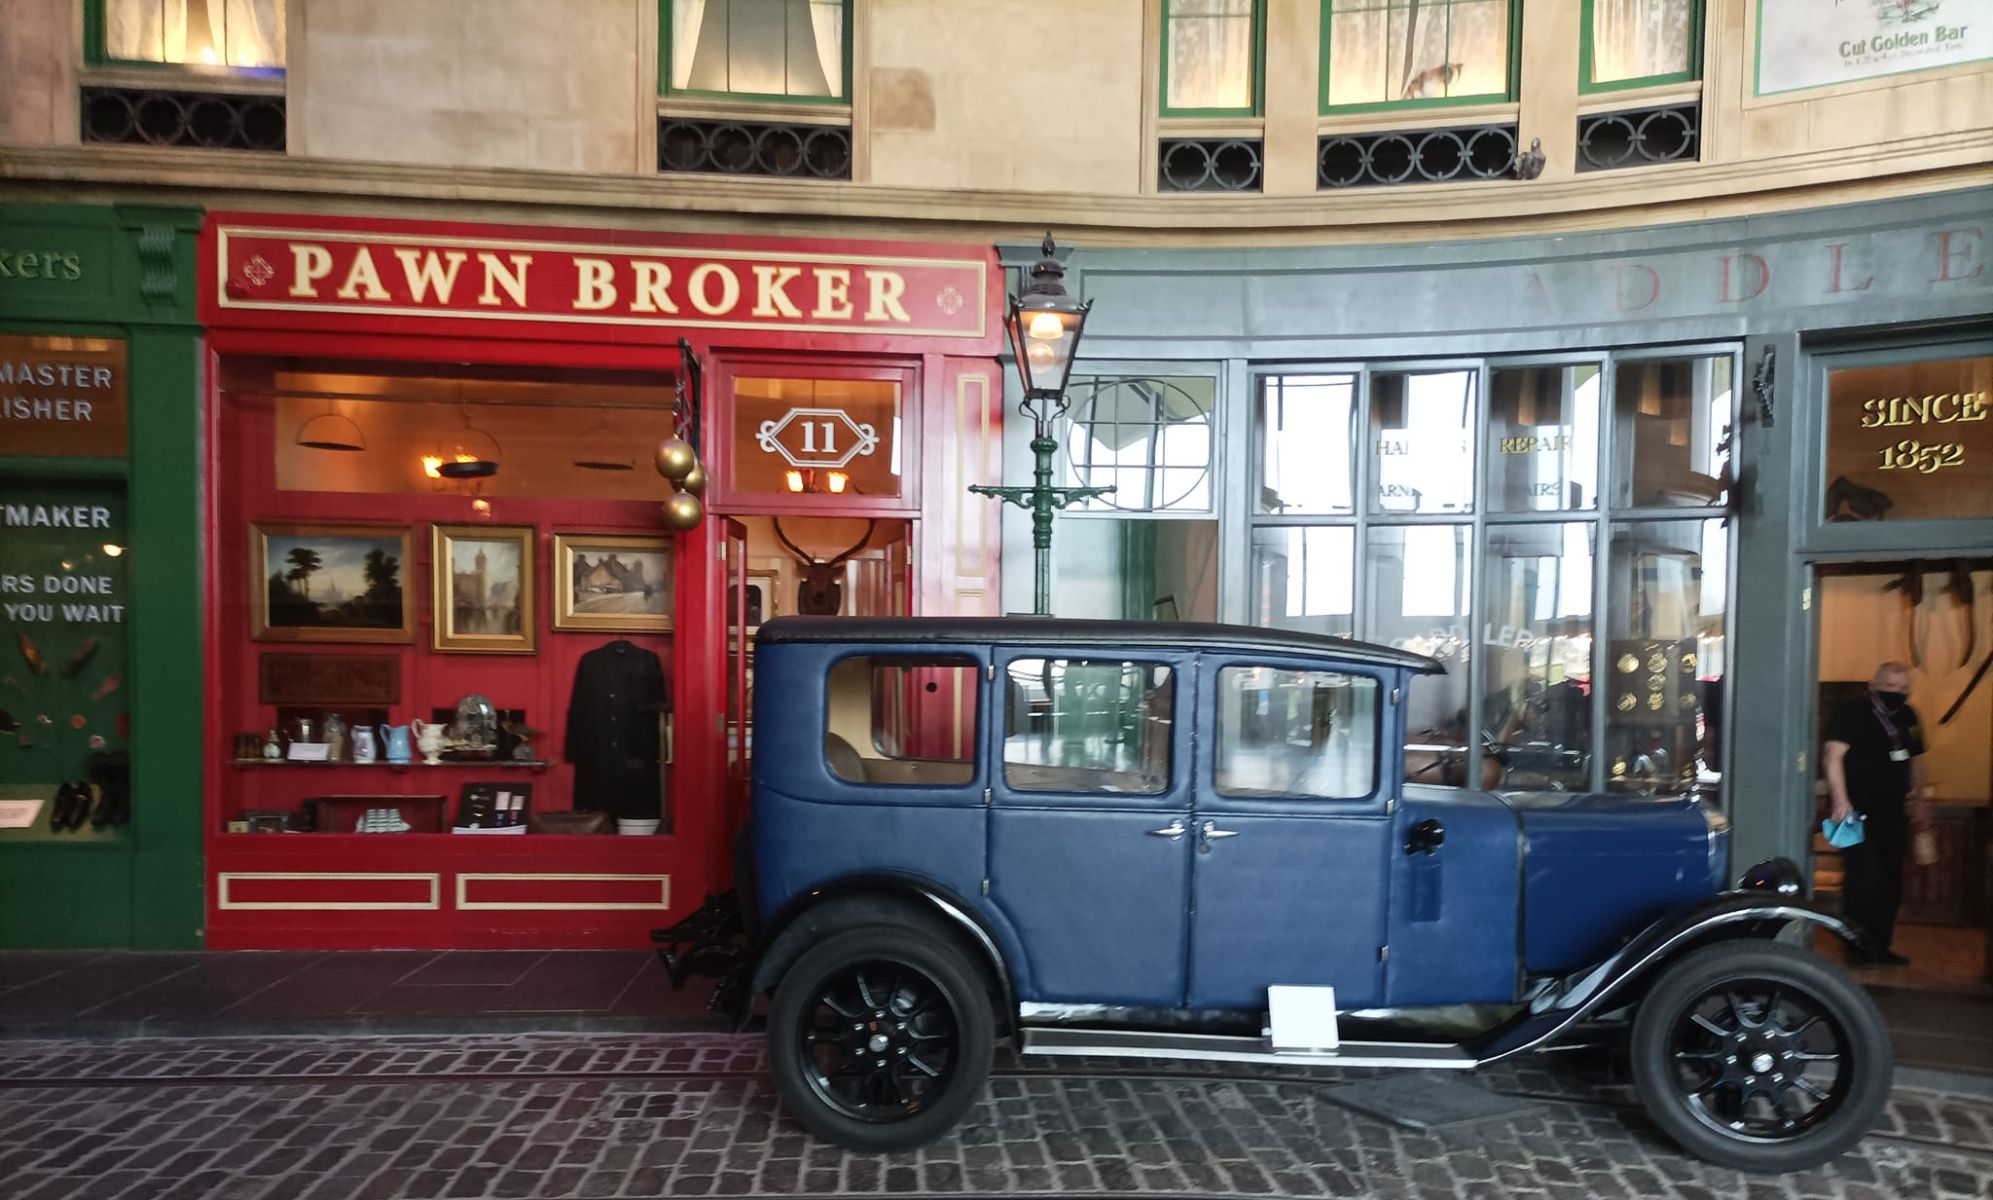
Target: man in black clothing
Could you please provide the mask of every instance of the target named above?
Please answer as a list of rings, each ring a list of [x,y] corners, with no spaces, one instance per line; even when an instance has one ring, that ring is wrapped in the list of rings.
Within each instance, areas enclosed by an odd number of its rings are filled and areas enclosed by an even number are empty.
[[[1910,673],[1902,664],[1891,662],[1879,666],[1865,695],[1844,705],[1832,715],[1826,734],[1824,763],[1835,822],[1857,813],[1863,818],[1864,842],[1843,850],[1845,913],[1863,930],[1868,942],[1855,956],[1861,965],[1907,965],[1908,959],[1890,950],[1903,888],[1904,866],[1912,825],[1921,830],[1929,825],[1924,742],[1918,717],[1909,704]]]

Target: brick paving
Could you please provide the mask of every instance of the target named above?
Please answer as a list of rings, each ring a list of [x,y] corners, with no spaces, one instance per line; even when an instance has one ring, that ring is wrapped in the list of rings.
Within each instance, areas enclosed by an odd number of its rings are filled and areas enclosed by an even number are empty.
[[[1777,1179],[1706,1167],[1672,1149],[1631,1105],[1625,1089],[1559,1056],[1501,1065],[1471,1076],[1480,1086],[1539,1102],[1526,1114],[1418,1133],[1335,1105],[1324,1092],[1375,1072],[1209,1066],[1189,1071],[1156,1063],[1002,1058],[986,1097],[952,1135],[916,1153],[859,1155],[816,1143],[779,1109],[755,1037],[558,1035],[20,1041],[0,1044],[0,1196],[15,1200],[225,1197],[229,1200],[426,1200],[433,1197],[980,1195],[1374,1196],[1409,1200],[1616,1197],[1747,1198],[1982,1198],[1993,1194],[1993,1099],[1899,1087],[1879,1134],[1825,1169]]]

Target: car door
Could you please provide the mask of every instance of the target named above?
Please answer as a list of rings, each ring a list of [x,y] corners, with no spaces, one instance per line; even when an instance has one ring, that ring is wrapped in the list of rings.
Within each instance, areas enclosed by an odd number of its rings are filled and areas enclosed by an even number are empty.
[[[1188,732],[1174,714],[1187,707],[1194,655],[1159,653],[1126,656],[1049,648],[1015,648],[996,652],[990,706],[989,900],[1016,932],[1024,960],[1018,986],[1020,1001],[1174,1007],[1181,1003],[1185,979],[1191,800]]]
[[[1198,724],[1201,730],[1192,865],[1193,912],[1189,950],[1188,1006],[1195,1008],[1264,1009],[1269,985],[1333,985],[1339,1009],[1371,1005],[1381,998],[1390,840],[1396,778],[1379,751],[1391,712],[1388,677],[1304,660],[1208,654],[1199,663]]]

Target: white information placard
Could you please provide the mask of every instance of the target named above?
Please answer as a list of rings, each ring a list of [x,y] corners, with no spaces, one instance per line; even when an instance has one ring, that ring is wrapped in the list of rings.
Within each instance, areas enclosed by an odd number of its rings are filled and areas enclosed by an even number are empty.
[[[33,827],[45,803],[43,799],[9,799],[0,801],[0,829],[25,829]]]
[[[1758,0],[1756,94],[1763,95],[1848,83],[1886,75],[1968,63],[1993,58],[1993,7],[1984,0]]]
[[[1271,1048],[1276,1051],[1330,1051],[1338,1048],[1339,1036],[1334,987],[1275,985],[1268,988],[1270,1037]]]

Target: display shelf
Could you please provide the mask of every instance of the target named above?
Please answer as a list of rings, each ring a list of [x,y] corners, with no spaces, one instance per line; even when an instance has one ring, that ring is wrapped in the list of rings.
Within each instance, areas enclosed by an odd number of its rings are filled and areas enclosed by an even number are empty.
[[[494,759],[470,760],[444,760],[433,764],[418,760],[402,763],[379,760],[371,762],[294,760],[284,759],[247,759],[236,758],[228,760],[229,766],[242,767],[381,768],[404,770],[413,768],[434,769],[438,768],[523,769],[543,771],[554,765],[548,760],[516,760]]]

